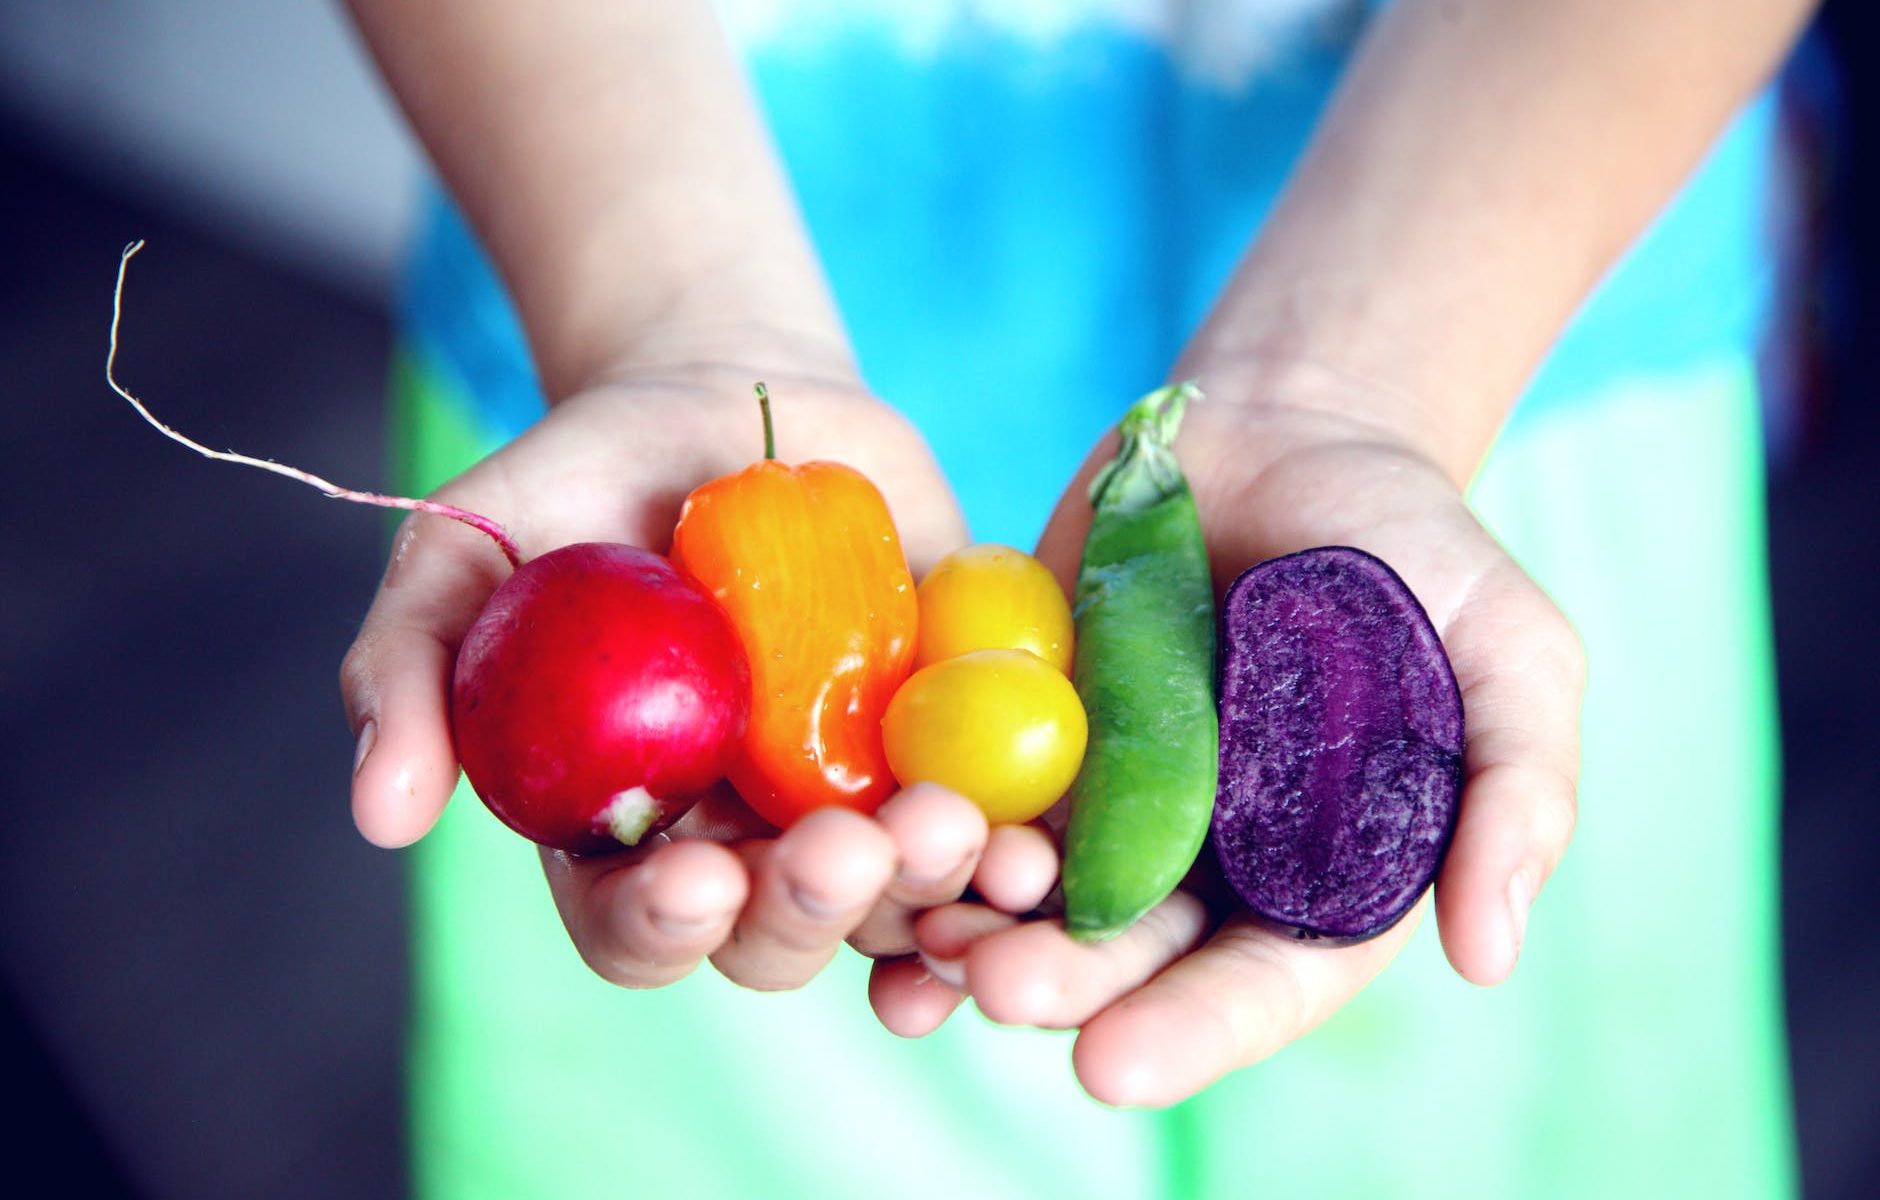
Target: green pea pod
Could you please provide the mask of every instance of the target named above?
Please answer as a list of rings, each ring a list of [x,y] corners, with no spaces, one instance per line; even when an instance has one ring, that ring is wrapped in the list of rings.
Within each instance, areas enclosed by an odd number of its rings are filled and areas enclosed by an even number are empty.
[[[1214,699],[1216,605],[1194,498],[1170,448],[1187,402],[1201,394],[1191,383],[1156,390],[1133,405],[1120,422],[1121,448],[1090,485],[1094,516],[1085,546],[1075,594],[1075,686],[1089,717],[1089,740],[1083,767],[1072,785],[1063,877],[1067,930],[1079,941],[1098,941],[1120,933],[1172,892],[1193,864],[1207,834],[1216,788],[1219,728]]]

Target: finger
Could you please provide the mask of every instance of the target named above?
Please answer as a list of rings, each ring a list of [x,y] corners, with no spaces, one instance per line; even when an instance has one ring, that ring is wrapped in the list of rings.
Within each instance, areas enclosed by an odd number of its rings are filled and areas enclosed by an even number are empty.
[[[969,535],[963,516],[946,486],[924,482],[928,477],[906,472],[897,472],[884,478],[884,492],[910,491],[908,496],[889,494],[890,509],[908,560],[910,573],[915,580],[923,579],[943,556],[967,543]],[[931,478],[941,477],[936,463]]]
[[[1115,1106],[1163,1107],[1188,1098],[1229,1071],[1259,1061],[1308,1032],[1362,989],[1395,955],[1414,929],[1415,914],[1374,940],[1336,949],[1302,944],[1238,918],[1222,928],[1200,950],[1176,962],[1140,988],[1086,1022],[1073,1050],[1073,1065],[1086,1090],[1099,1101]]]
[[[456,784],[458,769],[450,734],[448,702],[451,673],[458,644],[487,599],[508,572],[505,563],[485,537],[448,519],[415,514],[400,526],[388,568],[359,633],[341,665],[341,690],[350,726],[358,740],[352,787],[353,815],[360,833],[378,846],[395,847],[414,842],[432,827]]]
[[[1019,923],[1016,917],[981,905],[960,903],[946,905],[924,912],[915,922],[915,938],[920,960],[930,973],[952,988],[962,991],[966,989],[965,958],[974,942],[993,933],[1012,928]]]
[[[1530,904],[1565,852],[1576,818],[1579,708],[1584,686],[1584,656],[1571,629],[1543,595],[1523,578],[1502,593],[1471,602],[1452,620],[1447,639],[1463,694],[1467,735],[1464,790],[1456,829],[1436,890],[1438,923],[1447,956],[1459,974],[1477,984],[1491,985],[1506,979],[1519,957]]]
[[[750,891],[746,870],[735,853],[720,844],[699,840],[665,841],[656,845],[607,856],[576,856],[544,849],[542,857],[551,892],[577,950],[590,968],[603,978],[626,988],[660,987],[688,975],[705,956],[725,941]]]
[[[989,833],[986,846],[972,879],[972,886],[989,905],[1005,912],[1019,914],[1037,909],[1056,885],[1059,869],[1057,844],[1049,832],[1035,825],[996,825]]]
[[[746,843],[753,872],[751,896],[728,941],[711,956],[713,964],[732,981],[757,990],[785,990],[806,984],[833,956],[841,943],[860,923],[891,880],[895,864],[894,843],[874,820],[847,809],[825,808],[808,814],[774,841]]]
[[[870,1004],[883,1026],[896,1035],[905,1038],[923,1037],[937,1029],[960,1004],[964,994],[935,977],[916,957],[877,960],[872,966],[869,985]]]
[[[1088,497],[1089,484],[1103,465],[1115,455],[1120,441],[1113,429],[1097,445],[1085,459],[1063,493],[1036,546],[1034,556],[1052,571],[1067,596],[1074,595],[1076,579],[1083,548],[1094,513]]]
[[[704,794],[664,832],[676,839],[698,839],[731,844],[753,839],[775,838],[779,831],[752,810],[727,782],[721,781]]]
[[[1093,944],[1077,942],[1066,934],[1060,921],[1029,922],[976,939],[965,956],[965,984],[983,1014],[997,1023],[1057,1029],[1077,1027],[1201,944],[1210,922],[1199,899],[1178,891],[1113,939]]]
[[[988,837],[987,823],[979,808],[960,794],[934,783],[918,783],[887,800],[874,816],[892,840],[898,865],[894,877],[880,900],[849,939],[857,951],[877,957],[904,955],[913,950],[912,918],[918,911],[959,898],[970,880]]]

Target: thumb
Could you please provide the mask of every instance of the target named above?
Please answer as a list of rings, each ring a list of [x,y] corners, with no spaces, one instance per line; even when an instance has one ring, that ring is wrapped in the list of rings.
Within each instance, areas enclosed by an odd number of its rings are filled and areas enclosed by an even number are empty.
[[[1076,579],[1085,541],[1089,531],[1094,511],[1088,494],[1090,485],[1101,467],[1115,455],[1119,442],[1113,429],[1096,446],[1083,462],[1060,498],[1037,544],[1034,556],[1052,571],[1067,596],[1074,596]]]
[[[365,839],[386,848],[413,843],[433,826],[453,791],[458,773],[449,720],[449,690],[456,651],[466,631],[509,569],[485,537],[446,518],[418,514],[401,523],[388,568],[358,635],[342,663],[340,681],[348,722],[358,740],[352,788],[354,822]]]

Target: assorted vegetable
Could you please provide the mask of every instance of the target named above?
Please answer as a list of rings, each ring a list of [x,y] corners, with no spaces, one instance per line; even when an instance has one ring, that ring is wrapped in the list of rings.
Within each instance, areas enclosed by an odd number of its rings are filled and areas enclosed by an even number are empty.
[[[1068,932],[1082,941],[1100,940],[1118,934],[1175,889],[1199,855],[1212,811],[1218,761],[1218,727],[1213,698],[1215,635],[1213,588],[1196,507],[1171,447],[1185,407],[1199,392],[1187,384],[1160,389],[1137,402],[1121,420],[1119,452],[1090,485],[1093,519],[1084,549],[1074,603],[1076,638],[1074,679],[1089,719],[1089,743],[1082,769],[1073,784],[1062,875]]]
[[[727,774],[742,798],[765,819],[782,828],[816,808],[835,804],[870,813],[893,792],[896,783],[882,748],[881,721],[889,701],[911,668],[918,618],[914,584],[886,504],[876,487],[851,467],[828,461],[790,467],[775,460],[768,396],[759,385],[765,428],[765,457],[753,465],[695,489],[685,502],[674,536],[673,559],[722,603],[744,644],[753,674],[751,716]]]
[[[1063,797],[1082,760],[1088,729],[1082,705],[1067,676],[1074,637],[1069,605],[1051,572],[1034,558],[1008,546],[976,543],[951,552],[926,575],[917,590],[920,630],[915,672],[894,696],[883,721],[884,747],[896,778],[903,786],[922,781],[938,782],[973,800],[992,823],[1020,823],[1037,817]]]
[[[1257,565],[1236,579],[1224,601],[1217,715],[1213,590],[1195,502],[1171,448],[1193,385],[1162,388],[1135,403],[1120,422],[1120,449],[1089,487],[1093,513],[1071,608],[1044,566],[1010,546],[972,545],[947,556],[915,590],[888,508],[872,482],[841,463],[777,463],[767,395],[760,383],[766,457],[689,495],[674,533],[673,562],[629,545],[572,544],[528,560],[495,521],[433,501],[355,492],[288,466],[204,447],[163,424],[115,380],[116,309],[106,381],[154,427],[201,454],[285,474],[341,499],[448,515],[491,536],[516,568],[468,630],[455,663],[450,712],[457,753],[474,790],[509,827],[546,846],[583,853],[636,844],[726,776],[750,806],[780,828],[825,804],[872,811],[901,783],[936,780],[975,800],[994,823],[1030,821],[1070,793],[1062,875],[1068,932],[1087,942],[1119,934],[1181,883],[1209,833],[1226,881],[1252,912],[1302,938],[1345,942],[1375,936],[1398,922],[1432,883],[1453,833],[1462,783],[1463,711],[1455,679],[1430,618],[1384,562],[1351,547],[1321,547]]]
[[[1434,628],[1407,586],[1379,559],[1356,549],[1329,546],[1269,561],[1244,572],[1231,587],[1223,605],[1220,783],[1212,830],[1212,843],[1228,882],[1250,910],[1300,937],[1353,941],[1375,936],[1394,925],[1421,897],[1441,865],[1455,822],[1462,779],[1463,711],[1457,684]]]
[[[1063,796],[1083,760],[1087,731],[1085,713],[1074,688],[1062,671],[1025,649],[984,649],[941,660],[918,670],[894,695],[881,726],[886,753],[896,778],[905,785],[924,780],[941,783],[976,802],[991,823],[1022,823],[1041,814]]]
[[[624,545],[586,543],[561,547],[526,562],[495,591],[464,638],[453,674],[451,720],[458,757],[474,790],[501,821],[535,842],[570,852],[593,852],[635,843],[682,814],[697,796],[722,779],[747,719],[751,681],[743,647],[725,612],[701,587],[656,554]]]

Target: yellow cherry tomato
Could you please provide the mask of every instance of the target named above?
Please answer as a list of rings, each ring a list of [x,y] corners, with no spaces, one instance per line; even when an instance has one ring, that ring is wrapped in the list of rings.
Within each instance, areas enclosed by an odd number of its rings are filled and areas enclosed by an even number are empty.
[[[909,677],[890,701],[882,723],[884,747],[891,770],[903,787],[923,780],[943,784],[973,800],[993,823],[1022,823],[1044,812],[1067,791],[1081,764],[1087,739],[1087,718],[1073,685],[1062,672],[1026,650],[995,649],[971,652],[926,666]]]
[[[917,587],[919,615],[915,668],[983,649],[1026,649],[1068,676],[1072,665],[1073,629],[1070,607],[1060,586],[1047,568],[1031,556],[1013,548],[995,544],[976,544],[954,551],[933,568]]]

